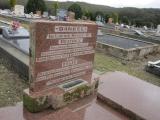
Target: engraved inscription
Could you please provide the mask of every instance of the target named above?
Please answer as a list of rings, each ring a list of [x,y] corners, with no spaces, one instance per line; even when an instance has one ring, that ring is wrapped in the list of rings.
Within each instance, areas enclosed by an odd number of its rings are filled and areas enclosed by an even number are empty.
[[[42,29],[38,29],[35,34],[36,36],[32,41],[32,42],[35,46],[32,45],[32,53],[33,55],[31,59],[34,59],[34,63],[30,63],[31,66],[30,69],[32,73],[32,76],[34,84],[33,85],[35,90],[38,91],[45,89],[45,88],[55,86],[64,82],[72,80],[81,79],[85,80],[89,82],[91,81],[92,72],[93,68],[93,62],[95,50],[94,50],[96,42],[95,37],[96,39],[95,35],[97,31],[92,29],[92,27],[95,28],[97,27],[94,25],[88,24],[66,23],[65,24],[61,23],[47,23],[47,22],[42,24],[40,23],[36,24],[38,28],[44,26],[42,25],[47,26],[46,31]],[[35,53],[33,53],[34,50]]]
[[[74,32],[72,33],[77,32],[87,32],[88,28],[85,26],[55,26],[55,32]]]

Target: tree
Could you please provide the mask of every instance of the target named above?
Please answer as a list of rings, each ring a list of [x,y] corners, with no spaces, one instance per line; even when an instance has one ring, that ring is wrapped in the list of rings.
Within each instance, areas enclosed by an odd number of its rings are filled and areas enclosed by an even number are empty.
[[[94,20],[93,13],[91,12],[89,12],[90,20],[94,21],[92,20]]]
[[[93,16],[92,12],[91,12],[87,9],[86,8],[83,14],[83,15],[87,17],[87,19],[93,20]]]
[[[80,5],[76,3],[72,4],[68,9],[68,11],[71,11],[75,13],[75,18],[77,19],[81,18],[83,13]]]
[[[59,9],[59,5],[58,1],[54,3],[53,6],[54,11],[54,15],[57,16],[57,9]]]
[[[113,19],[114,23],[118,23],[119,16],[118,13],[114,13],[116,12],[112,13],[112,15],[111,15]]]
[[[103,17],[104,17],[104,15],[102,11],[96,11],[95,16],[95,18],[99,15]]]
[[[111,16],[110,14],[105,14],[105,22],[107,23],[109,19]]]
[[[44,1],[45,0],[28,0],[28,2],[26,6],[27,13],[33,12],[34,13],[37,11],[42,11],[42,12],[46,10],[46,5]]]
[[[0,0],[0,9],[9,9],[10,7],[10,3],[9,2],[11,1],[7,0]]]
[[[85,9],[83,13],[83,15],[87,17],[88,18],[89,17],[89,13],[88,9]]]
[[[15,0],[10,0],[10,4],[11,8],[15,8],[13,7],[15,6],[17,1]]]
[[[130,22],[128,17],[126,16],[122,16],[121,21],[123,23],[129,25]],[[135,24],[135,19],[134,22]]]

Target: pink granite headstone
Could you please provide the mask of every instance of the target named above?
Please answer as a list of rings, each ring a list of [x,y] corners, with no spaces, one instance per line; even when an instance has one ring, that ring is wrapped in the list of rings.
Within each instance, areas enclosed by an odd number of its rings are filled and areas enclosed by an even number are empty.
[[[37,92],[42,91],[47,89],[51,89],[58,85],[63,83],[69,81],[80,79],[87,81],[89,84],[91,81],[93,66],[94,56],[96,43],[97,27],[94,22],[80,22],[74,21],[76,22],[44,21],[33,21],[30,26],[31,26],[30,56],[30,91],[35,92]]]

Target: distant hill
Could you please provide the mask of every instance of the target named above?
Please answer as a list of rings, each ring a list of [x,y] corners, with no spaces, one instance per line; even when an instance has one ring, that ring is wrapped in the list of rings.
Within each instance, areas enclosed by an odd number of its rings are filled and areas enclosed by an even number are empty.
[[[117,12],[117,9],[116,8],[103,5],[98,5],[82,2],[76,2],[77,3],[81,6],[83,10],[87,10],[93,13],[95,13],[97,11],[103,11],[101,12],[105,13]],[[74,3],[76,3],[74,2],[69,1],[65,2],[59,2],[59,4],[60,8],[67,9],[68,9],[68,7]],[[0,0],[0,8],[5,8],[1,6],[3,6],[3,5],[8,8],[9,8],[9,3],[8,1],[10,0]],[[49,10],[52,10],[53,9],[53,5],[55,1],[51,1],[45,0],[46,2],[46,4]],[[23,5],[25,6],[28,0],[17,0],[17,4]]]
[[[128,24],[135,24],[139,26],[140,25],[155,26],[159,24],[160,24],[160,9],[155,9],[149,8],[141,9],[128,7],[122,8],[116,8],[103,5],[99,5],[91,4],[83,2],[76,2],[77,3],[81,6],[83,10],[87,10],[93,13],[97,12],[95,11],[100,11],[104,13],[104,15],[106,14],[110,14],[114,12],[118,13],[119,15],[119,21]],[[71,4],[76,3],[74,2],[69,1],[65,2],[59,2],[60,8],[62,8],[67,9]],[[47,5],[49,10],[53,10],[53,5],[54,1],[48,1],[46,0],[46,5]],[[17,0],[17,4],[25,5],[26,4],[28,0]],[[0,7],[1,9],[4,4],[7,6],[7,1],[9,0],[0,0]]]
[[[99,5],[91,4],[83,2],[76,2],[77,3],[84,9],[82,10],[86,9],[93,12],[100,11],[109,12],[113,11],[114,8],[112,7],[107,6],[103,5]],[[71,4],[76,3],[74,2],[68,1],[66,2],[59,2],[60,7],[64,9],[68,9],[68,8]],[[48,1],[46,0],[46,5],[47,5],[49,9],[54,8],[52,7],[54,2],[55,1]],[[28,0],[17,0],[17,4],[25,5],[26,4]]]
[[[94,12],[99,11],[108,12],[106,11],[110,12],[113,11],[114,8],[112,7],[102,5],[88,4],[90,3],[80,2],[76,2],[77,3],[81,6],[83,10],[87,9],[88,10],[94,13]],[[71,1],[67,2],[59,2],[60,7],[65,9],[69,9],[68,8],[71,4],[76,3],[74,2],[69,2]],[[48,1],[47,3],[50,9],[52,7],[50,6],[54,3],[50,4],[51,1]]]

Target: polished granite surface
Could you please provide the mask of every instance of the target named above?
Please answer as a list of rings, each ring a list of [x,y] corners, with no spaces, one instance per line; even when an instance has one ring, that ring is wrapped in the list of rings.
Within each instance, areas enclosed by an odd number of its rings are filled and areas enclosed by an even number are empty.
[[[26,39],[20,39],[8,40],[1,36],[3,35],[0,35],[0,36],[0,40],[4,40],[3,41],[10,44],[14,47],[18,49],[27,54],[29,54],[29,39],[24,38]]]
[[[127,73],[119,72],[110,72],[112,73],[107,73],[101,76],[100,81],[101,79],[101,82],[98,93],[98,96],[101,95],[108,100],[108,99],[112,101],[117,104],[123,108],[127,109],[127,110],[131,111],[142,118],[149,120],[160,120],[160,113],[159,115],[160,107],[160,103],[159,105],[160,99],[160,87],[153,85],[137,78],[129,75]]]
[[[128,120],[128,118],[120,114],[107,106],[99,101],[96,100],[96,96],[91,96],[86,98],[69,105],[69,106],[63,108],[55,111],[51,109],[38,113],[31,113],[24,109],[22,103],[18,103],[17,105],[9,107],[1,108],[0,109],[0,116],[1,120],[54,120],[95,120]]]

